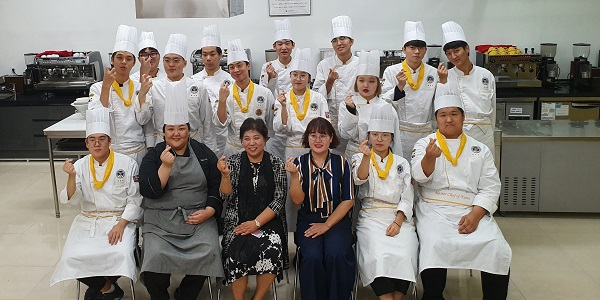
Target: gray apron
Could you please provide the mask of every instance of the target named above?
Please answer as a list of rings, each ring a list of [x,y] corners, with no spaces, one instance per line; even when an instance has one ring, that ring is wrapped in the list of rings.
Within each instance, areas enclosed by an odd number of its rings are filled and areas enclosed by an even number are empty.
[[[201,224],[193,225],[185,223],[189,215],[206,207],[207,199],[207,180],[200,164],[189,143],[190,157],[176,156],[172,170],[168,180],[168,190],[160,199],[145,199],[145,205],[144,224],[142,228],[143,236],[143,260],[141,272],[169,273],[224,277],[221,259],[216,219],[212,217]]]

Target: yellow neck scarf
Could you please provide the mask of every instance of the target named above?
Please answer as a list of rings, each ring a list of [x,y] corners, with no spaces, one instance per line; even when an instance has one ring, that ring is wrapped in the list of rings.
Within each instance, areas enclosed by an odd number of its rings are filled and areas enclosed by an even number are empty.
[[[238,86],[237,87],[237,83],[234,83],[233,88],[233,96],[240,108],[243,113],[247,113],[248,112],[248,108],[252,98],[254,91],[254,84],[251,80],[249,84],[249,89],[248,93],[247,102],[245,106],[241,103]]]
[[[371,157],[371,161],[373,165],[377,171],[379,178],[384,180],[386,179],[393,164],[394,159],[393,158],[393,154],[391,150],[389,150],[388,159],[388,160],[384,171],[380,169],[376,160],[374,151],[372,151]]]
[[[413,90],[417,90],[420,86],[423,80],[424,76],[424,68],[425,70],[423,63],[421,63],[420,70],[419,69],[418,79],[416,84],[413,82],[412,73],[410,69],[406,60],[405,59],[402,63],[402,67],[405,72],[407,76],[407,82],[409,85]]]
[[[304,95],[303,106],[303,112],[299,114],[297,99],[293,90],[290,90],[290,101],[296,113],[296,115],[299,120],[303,120],[305,118],[310,102],[310,91],[307,87]]]
[[[96,177],[96,174],[93,157],[90,157],[90,168],[94,182],[94,187],[97,189],[101,189],[104,184],[107,180],[109,176],[111,173],[114,163],[114,153],[112,149],[109,149],[110,153],[107,161],[108,163],[102,181],[98,181]]]
[[[125,106],[129,107],[132,103],[132,101],[134,90],[134,85],[132,80],[129,80],[129,90],[128,94],[129,98],[127,99],[124,98],[123,93],[120,86],[119,85],[116,81],[113,81],[112,86],[115,91],[119,97],[123,100]]]
[[[466,138],[465,134],[461,134],[461,138],[460,145],[457,152],[456,156],[454,159],[452,156],[445,140],[445,137],[441,134],[439,130],[437,130],[436,133],[436,137],[439,143],[441,149],[446,159],[451,162],[453,166],[457,166],[458,160],[458,159],[462,153],[466,143]]]

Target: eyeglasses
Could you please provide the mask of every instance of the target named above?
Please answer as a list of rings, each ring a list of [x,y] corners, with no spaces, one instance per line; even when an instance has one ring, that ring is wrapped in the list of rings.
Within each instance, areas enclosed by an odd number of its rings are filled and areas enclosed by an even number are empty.
[[[376,132],[371,132],[370,134],[373,139],[375,140],[379,140],[386,141],[391,139],[393,134],[385,132],[384,133]]]
[[[309,74],[304,72],[291,72],[291,78],[294,79],[299,79],[304,80],[308,78],[309,76]]]
[[[150,58],[155,58],[160,54],[157,52],[153,52],[149,53],[144,53],[140,54],[140,57],[145,58],[152,57]]]
[[[105,136],[101,136],[103,137],[95,138],[93,137],[87,138],[87,140],[90,144],[94,144],[98,143],[102,144],[108,141],[109,138]]]
[[[314,134],[309,134],[309,139],[313,141],[323,141],[327,140],[330,136],[325,134],[316,134],[312,133]]]

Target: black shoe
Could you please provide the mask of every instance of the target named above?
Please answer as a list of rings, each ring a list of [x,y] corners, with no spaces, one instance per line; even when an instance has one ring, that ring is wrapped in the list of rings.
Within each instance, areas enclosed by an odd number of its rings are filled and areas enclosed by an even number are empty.
[[[124,292],[116,283],[113,283],[114,287],[115,288],[113,292],[109,293],[102,294],[101,298],[98,299],[107,300],[119,300],[123,298]]]
[[[101,299],[102,293],[98,290],[88,287],[88,288],[85,293],[84,298],[84,300],[94,300]]]

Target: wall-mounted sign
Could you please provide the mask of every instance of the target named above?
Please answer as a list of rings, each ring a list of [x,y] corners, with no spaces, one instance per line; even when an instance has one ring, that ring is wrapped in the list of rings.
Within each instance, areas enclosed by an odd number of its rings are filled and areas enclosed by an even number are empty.
[[[303,15],[311,15],[311,0],[269,0],[269,16],[280,16]]]

